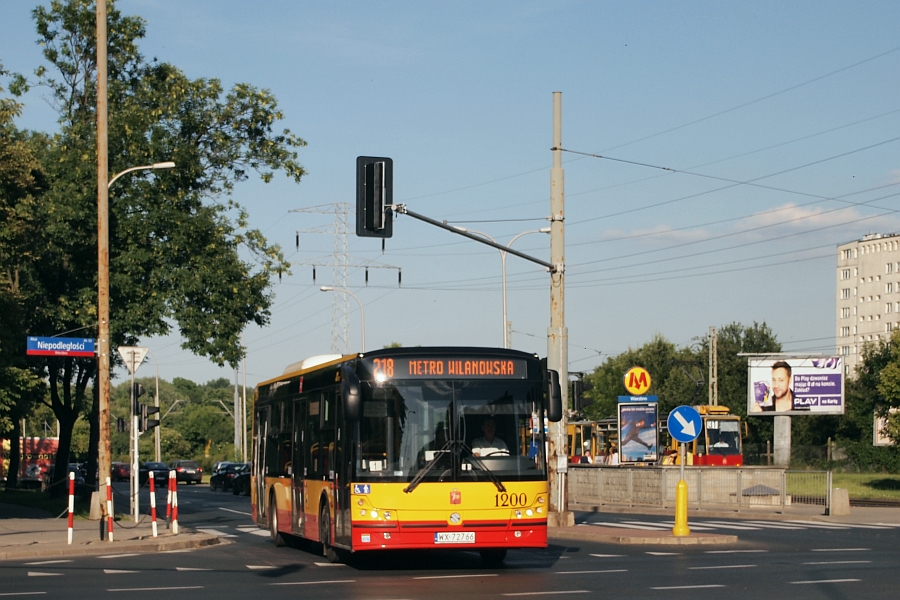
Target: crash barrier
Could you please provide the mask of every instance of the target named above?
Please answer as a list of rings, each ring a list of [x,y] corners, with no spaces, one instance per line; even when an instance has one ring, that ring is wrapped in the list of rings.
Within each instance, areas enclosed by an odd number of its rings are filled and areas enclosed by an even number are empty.
[[[688,487],[688,504],[689,508],[770,509],[780,512],[787,506],[802,504],[823,506],[826,514],[831,512],[831,471],[791,471],[781,468],[753,467],[685,467],[684,477]],[[569,465],[568,494],[570,504],[585,506],[618,506],[668,508],[675,506],[676,486],[680,478],[680,466],[610,467],[590,465]]]

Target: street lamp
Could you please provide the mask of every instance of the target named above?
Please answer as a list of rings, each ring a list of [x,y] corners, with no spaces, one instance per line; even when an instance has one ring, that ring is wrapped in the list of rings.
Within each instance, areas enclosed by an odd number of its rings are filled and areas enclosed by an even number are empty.
[[[111,444],[109,434],[110,363],[109,298],[109,282],[108,191],[113,183],[123,175],[137,170],[170,169],[175,167],[175,162],[163,162],[129,168],[117,174],[107,182],[106,108],[106,71],[105,11],[98,9],[98,79],[102,74],[102,81],[98,81],[98,195],[98,353],[99,413],[100,436],[98,454],[101,493],[110,474],[111,458]],[[103,26],[102,36],[99,30],[101,22]],[[103,515],[108,519],[113,515]],[[99,18],[101,11],[104,18]]]
[[[506,262],[507,252],[500,250],[502,269],[502,297],[503,319],[503,342],[504,348],[508,349],[512,346],[509,337],[509,324],[507,316],[507,297],[506,274]],[[519,238],[529,234],[540,233],[550,233],[551,229],[548,227],[540,229],[522,232],[513,237],[507,245],[508,249]],[[459,231],[477,234],[497,243],[493,237],[481,231],[467,229],[462,227],[454,227]]]
[[[336,288],[332,286],[321,286],[319,291],[326,292],[338,292],[347,294],[356,300],[359,305],[361,314],[361,351],[365,353],[365,315],[363,305],[357,296],[348,290],[344,289]]]

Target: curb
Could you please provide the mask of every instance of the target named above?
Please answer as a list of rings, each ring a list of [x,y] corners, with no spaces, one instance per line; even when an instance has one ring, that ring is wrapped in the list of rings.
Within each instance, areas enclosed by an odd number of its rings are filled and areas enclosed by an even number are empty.
[[[622,530],[609,527],[581,525],[568,528],[548,528],[548,538],[562,540],[572,540],[603,543],[658,545],[710,545],[735,544],[739,542],[738,536],[727,534],[694,533],[684,537],[676,537],[669,533],[663,533],[655,531],[629,531],[626,535]]]
[[[154,553],[207,547],[223,543],[218,536],[199,534],[190,534],[192,538],[186,539],[176,539],[151,542],[136,540],[132,540],[120,542],[108,542],[96,541],[76,546],[56,545],[52,547],[40,548],[37,544],[27,547],[10,550],[0,550],[0,560],[65,557],[74,556],[90,556],[127,553]]]

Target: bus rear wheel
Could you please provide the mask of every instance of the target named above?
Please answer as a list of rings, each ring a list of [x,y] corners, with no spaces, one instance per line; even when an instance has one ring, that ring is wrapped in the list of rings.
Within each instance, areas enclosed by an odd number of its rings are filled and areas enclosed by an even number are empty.
[[[480,550],[482,561],[486,566],[496,566],[502,564],[507,554],[507,549],[503,548],[498,549],[484,549]]]
[[[273,494],[270,499],[268,516],[268,520],[271,539],[276,547],[281,547],[285,546],[285,540],[283,535],[278,530],[277,505]]]

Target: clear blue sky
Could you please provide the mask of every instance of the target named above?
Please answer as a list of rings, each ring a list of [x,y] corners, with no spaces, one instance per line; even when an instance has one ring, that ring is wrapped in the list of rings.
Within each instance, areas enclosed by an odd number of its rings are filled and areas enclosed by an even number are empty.
[[[683,172],[565,154],[567,312],[570,370],[591,370],[606,357],[643,344],[658,333],[681,346],[728,322],[768,322],[788,351],[833,352],[835,328],[835,245],[871,232],[899,231],[900,183],[900,2],[667,2],[531,1],[487,2],[261,2],[122,0],[118,8],[148,21],[142,53],[179,66],[191,77],[220,78],[226,86],[242,81],[274,91],[285,114],[284,125],[310,143],[299,155],[309,174],[299,186],[279,177],[270,185],[254,182],[239,186],[234,197],[250,210],[252,225],[283,246],[295,264],[293,275],[274,285],[276,300],[270,327],[246,331],[248,383],[274,377],[289,363],[331,350],[331,295],[317,290],[331,281],[331,268],[319,267],[314,285],[310,260],[331,261],[333,240],[329,235],[301,234],[300,251],[294,249],[295,231],[330,226],[334,217],[289,211],[353,200],[355,156],[378,155],[395,159],[395,200],[431,217],[488,233],[504,243],[520,232],[548,225],[553,91],[563,92],[563,147]],[[502,345],[499,252],[408,218],[399,218],[383,255],[378,240],[350,238],[351,262],[375,261],[403,269],[402,287],[393,270],[371,269],[366,287],[363,269],[350,269],[350,288],[365,305],[367,347],[373,349],[394,342],[410,345]],[[509,311],[515,348],[545,355],[549,308],[548,276],[537,266],[509,257]],[[42,62],[27,2],[2,0],[0,59],[11,71],[30,72]],[[205,380],[234,374],[180,350],[178,338],[144,340],[159,360],[160,376]],[[54,118],[39,90],[29,95],[21,127],[53,130]],[[515,243],[517,249],[548,259],[548,236],[531,234]],[[350,299],[350,351],[359,349],[360,310]]]

